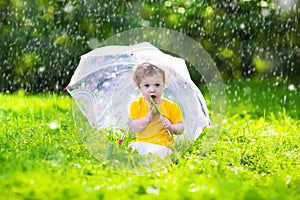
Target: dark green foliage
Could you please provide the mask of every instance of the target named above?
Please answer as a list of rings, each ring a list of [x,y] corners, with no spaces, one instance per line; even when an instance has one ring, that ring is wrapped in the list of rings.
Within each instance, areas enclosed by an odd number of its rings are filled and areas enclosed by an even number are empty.
[[[288,1],[294,3],[289,7],[279,6],[279,1],[190,1],[172,0],[168,1],[132,0],[125,1],[121,0],[104,1],[88,0],[52,1],[37,0],[33,1],[1,0],[0,5],[0,57],[1,91],[16,91],[21,88],[28,92],[51,91],[61,91],[68,83],[79,61],[79,56],[94,48],[102,41],[120,32],[145,26],[169,28],[180,32],[189,36],[200,43],[208,52],[216,63],[224,79],[240,78],[242,76],[273,76],[286,77],[298,83],[300,50],[299,1]],[[196,83],[201,82],[196,74],[193,79]]]

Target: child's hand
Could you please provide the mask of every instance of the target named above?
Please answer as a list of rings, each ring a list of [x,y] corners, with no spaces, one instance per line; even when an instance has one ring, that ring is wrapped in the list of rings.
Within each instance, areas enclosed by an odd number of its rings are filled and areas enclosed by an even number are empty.
[[[147,108],[149,108],[148,112],[148,116],[151,122],[152,120],[153,119],[156,114],[157,116],[157,113],[154,108],[152,104],[147,105],[150,106]]]
[[[172,125],[171,123],[167,118],[161,117],[161,120],[162,124],[164,127],[165,128],[171,131]]]

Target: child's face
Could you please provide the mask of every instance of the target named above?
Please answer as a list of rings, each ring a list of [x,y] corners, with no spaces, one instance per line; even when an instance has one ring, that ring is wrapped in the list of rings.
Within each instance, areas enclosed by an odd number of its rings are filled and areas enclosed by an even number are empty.
[[[159,103],[160,103],[162,95],[164,88],[164,84],[162,76],[158,76],[149,76],[144,78],[141,82],[139,87],[145,99],[149,102],[150,102],[150,96],[151,96],[156,104]]]

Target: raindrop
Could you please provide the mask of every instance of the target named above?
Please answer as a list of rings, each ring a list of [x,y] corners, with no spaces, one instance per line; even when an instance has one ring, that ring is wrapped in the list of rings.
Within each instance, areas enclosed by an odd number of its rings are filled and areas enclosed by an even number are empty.
[[[185,13],[185,8],[184,7],[180,7],[179,9],[178,7],[178,12],[182,14]]]
[[[40,72],[44,72],[46,68],[44,67],[39,67],[38,71]]]
[[[54,121],[49,124],[50,129],[58,129],[59,126],[57,121]]]
[[[269,4],[265,1],[261,1],[260,4],[261,7],[267,7],[268,5]]]
[[[97,48],[98,47],[100,43],[97,38],[92,38],[87,42],[90,48],[93,49]]]
[[[165,1],[165,4],[163,4],[167,7],[169,7],[173,4],[172,3],[171,1]]]
[[[245,29],[245,24],[243,23],[241,23],[240,26],[241,29]]]
[[[288,90],[292,91],[296,91],[296,89],[294,85],[295,84],[291,84],[288,86]]]
[[[266,17],[270,15],[270,11],[267,9],[262,9],[261,13],[262,15],[262,16]],[[264,26],[263,28],[265,28]]]

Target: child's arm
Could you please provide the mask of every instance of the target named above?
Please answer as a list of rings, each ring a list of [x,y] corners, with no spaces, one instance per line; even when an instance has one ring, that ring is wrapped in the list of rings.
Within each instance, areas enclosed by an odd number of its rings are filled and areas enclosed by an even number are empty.
[[[150,123],[151,119],[148,115],[144,117],[139,119],[129,119],[128,125],[130,130],[133,132],[139,132],[146,128],[149,123]]]
[[[153,107],[150,103],[149,108],[148,115],[145,116],[145,117],[138,119],[132,119],[130,118],[128,123],[129,129],[133,132],[139,132],[146,128],[150,122],[151,122],[153,118],[157,113],[154,112]]]
[[[171,122],[166,118],[162,117],[161,119],[162,125],[163,123],[164,128],[168,129],[172,134],[179,135],[183,132],[184,128],[183,123],[181,122],[179,122],[175,124],[171,124]]]

